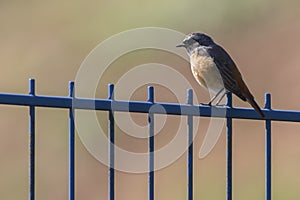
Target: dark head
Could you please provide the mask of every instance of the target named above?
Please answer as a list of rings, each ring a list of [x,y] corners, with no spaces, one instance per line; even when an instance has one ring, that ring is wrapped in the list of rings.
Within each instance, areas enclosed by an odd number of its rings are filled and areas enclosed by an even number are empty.
[[[214,42],[211,37],[203,33],[192,33],[188,35],[187,35],[183,41],[179,44],[175,47],[185,47],[187,50],[189,54],[196,48],[200,46],[209,46],[214,44]]]

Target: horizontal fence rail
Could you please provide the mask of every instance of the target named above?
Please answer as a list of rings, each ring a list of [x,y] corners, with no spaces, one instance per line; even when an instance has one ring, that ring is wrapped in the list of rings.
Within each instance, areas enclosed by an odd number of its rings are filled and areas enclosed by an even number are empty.
[[[160,102],[150,103],[152,102],[128,101],[105,99],[96,99],[56,96],[48,96],[24,94],[0,93],[0,104],[13,105],[42,107],[63,108],[67,108],[93,110],[113,111],[128,112],[147,113],[177,115],[209,117],[226,117],[242,119],[251,119],[262,120],[260,116],[252,109],[248,108],[243,108],[223,106],[219,106],[213,107],[214,111],[214,115],[211,115],[212,107],[205,105],[200,105],[176,104]],[[300,122],[300,111],[265,109],[262,111],[266,115],[266,119],[274,121],[279,121]],[[154,107],[150,110],[152,105],[159,105]],[[226,111],[226,116],[222,114]],[[164,109],[159,108],[161,105]]]
[[[0,93],[0,104],[19,106],[29,106],[29,134],[30,138],[29,147],[30,152],[29,165],[29,200],[35,200],[35,107],[48,107],[69,109],[69,200],[75,200],[75,138],[74,109],[99,110],[108,111],[108,135],[110,142],[109,148],[108,193],[108,200],[115,200],[115,171],[114,167],[115,159],[115,151],[114,147],[115,137],[115,129],[114,112],[135,112],[148,114],[148,129],[149,133],[148,142],[149,163],[148,186],[148,200],[155,200],[154,158],[155,154],[154,143],[154,114],[182,115],[187,116],[187,142],[189,146],[187,153],[187,200],[193,199],[193,137],[193,116],[210,117],[221,117],[226,118],[226,159],[227,185],[226,200],[232,200],[232,140],[233,136],[232,123],[233,119],[265,120],[265,163],[265,200],[271,200],[271,154],[271,121],[279,121],[300,122],[300,111],[282,110],[275,110],[271,109],[271,95],[266,93],[265,104],[263,112],[267,118],[263,119],[252,109],[232,107],[232,98],[231,94],[227,94],[227,104],[224,106],[212,107],[204,105],[193,105],[193,90],[188,90],[186,104],[174,104],[154,101],[154,87],[148,87],[148,97],[147,101],[123,101],[114,99],[114,86],[109,84],[108,91],[108,99],[98,99],[80,98],[75,96],[74,82],[70,82],[69,87],[69,96],[50,96],[36,95],[35,90],[35,83],[34,79],[30,79],[29,84],[29,94]]]

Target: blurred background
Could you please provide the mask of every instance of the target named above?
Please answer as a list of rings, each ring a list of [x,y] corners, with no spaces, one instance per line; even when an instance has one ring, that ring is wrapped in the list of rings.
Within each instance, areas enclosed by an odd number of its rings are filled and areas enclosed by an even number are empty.
[[[298,80],[300,61],[300,22],[299,1],[294,0],[280,1],[261,0],[245,1],[232,0],[218,1],[199,0],[179,1],[145,1],[141,0],[117,1],[54,1],[0,1],[0,92],[21,93],[28,93],[28,79],[32,77],[36,79],[37,94],[63,96],[68,95],[68,82],[75,79],[76,74],[83,60],[96,45],[114,34],[133,28],[155,26],[173,29],[187,34],[194,31],[201,31],[209,34],[230,53],[242,72],[258,103],[263,107],[265,91],[272,94],[272,105],[274,109],[300,110]],[[38,108],[36,127],[36,169],[36,199],[67,199],[68,117],[68,110]],[[0,105],[0,199],[28,199],[28,108]],[[264,123],[256,121],[234,120],[234,133],[233,198],[239,200],[264,199]],[[273,122],[273,200],[293,200],[300,199],[299,185],[300,147],[300,124]],[[116,82],[124,73],[137,64],[156,62],[166,64],[177,70],[190,80],[194,88],[199,88],[195,93],[202,103],[209,100],[208,94],[194,81],[187,62],[176,56],[166,52],[151,50],[142,50],[124,55],[114,62],[104,78],[99,81],[97,98],[106,98],[107,84]],[[195,155],[195,174],[194,181],[195,199],[225,199],[225,135],[224,132],[210,155],[200,161]],[[76,149],[76,199],[107,199],[107,167],[99,162],[90,155],[77,136]],[[155,190],[156,199],[186,199],[186,171],[185,166],[186,156],[182,156],[174,164],[157,172]],[[147,199],[147,174],[133,174],[116,172],[117,199],[128,200]],[[148,141],[127,136],[118,129],[117,136],[118,145],[138,152],[146,150]],[[165,126],[156,139],[156,148],[162,147],[173,137],[174,125],[178,122],[178,117],[170,116]],[[156,101],[177,102],[175,96],[167,88],[156,86]],[[201,127],[195,141],[195,150],[200,149],[209,119],[201,119]],[[146,85],[135,92],[133,100],[146,100]],[[132,115],[137,124],[146,124],[146,115]],[[99,111],[99,121],[105,128],[107,113]],[[235,98],[234,106],[249,106]],[[173,41],[175,45],[180,41]]]

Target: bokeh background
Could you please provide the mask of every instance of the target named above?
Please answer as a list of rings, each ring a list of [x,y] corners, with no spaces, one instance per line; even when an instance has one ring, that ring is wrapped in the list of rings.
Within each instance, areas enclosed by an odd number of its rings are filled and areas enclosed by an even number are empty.
[[[114,34],[133,28],[155,26],[173,29],[187,34],[193,31],[202,31],[208,33],[230,53],[236,62],[260,105],[264,104],[264,92],[272,93],[272,106],[276,109],[300,109],[299,99],[300,47],[299,43],[300,27],[300,2],[295,0],[279,1],[262,0],[244,1],[233,0],[217,1],[200,0],[178,1],[146,1],[140,0],[118,1],[60,1],[0,1],[0,92],[21,93],[28,93],[28,79],[33,76],[37,82],[37,94],[63,96],[68,94],[68,82],[74,79],[82,61],[97,44]],[[36,194],[38,199],[67,199],[67,135],[68,131],[67,110],[38,108],[37,113]],[[0,105],[0,199],[27,199],[28,193],[28,108]],[[234,120],[234,157],[233,174],[234,180],[233,195],[236,200],[264,199],[264,123],[256,121]],[[273,200],[293,200],[300,199],[299,185],[300,149],[300,125],[293,123],[273,123]],[[142,50],[123,56],[114,62],[104,78],[99,83],[99,98],[106,98],[106,85],[117,81],[124,73],[137,64],[152,62],[167,64],[180,72],[192,82],[197,98],[204,102],[209,99],[208,94],[194,81],[187,62],[167,52],[148,50]],[[195,199],[205,199],[210,200],[225,199],[225,134],[223,133],[214,150],[204,159],[200,160],[195,156]],[[107,199],[107,167],[96,160],[89,154],[77,137],[76,148],[76,199]],[[156,199],[186,199],[186,173],[185,164],[186,156],[183,156],[172,165],[156,173]],[[133,174],[116,172],[117,199],[128,200],[147,199],[147,174]],[[146,140],[129,137],[118,130],[117,143],[121,146],[137,152],[146,150]],[[165,128],[161,131],[156,139],[156,148],[162,147],[174,136],[172,127],[179,119],[175,117],[169,117]],[[156,101],[176,102],[175,96],[166,88],[156,86]],[[194,149],[199,150],[209,119],[201,119],[202,128],[197,135]],[[146,85],[137,91],[131,99],[146,100]],[[134,120],[140,124],[146,124],[146,117],[142,115],[133,115]],[[99,120],[105,128],[107,113],[99,111]],[[235,98],[234,106],[249,106]],[[175,45],[180,41],[173,41]]]

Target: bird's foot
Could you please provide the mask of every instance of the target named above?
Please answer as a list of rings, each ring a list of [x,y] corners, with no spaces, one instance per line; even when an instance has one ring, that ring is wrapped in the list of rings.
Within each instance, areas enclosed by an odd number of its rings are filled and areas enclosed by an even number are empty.
[[[212,105],[212,103],[210,102],[208,103],[200,103],[200,105],[208,106],[212,107],[210,106],[217,107],[223,107],[227,105],[225,104],[220,104]]]
[[[200,105],[211,106],[212,106],[211,103],[211,102],[207,103],[200,103]]]

